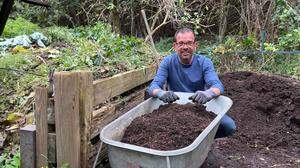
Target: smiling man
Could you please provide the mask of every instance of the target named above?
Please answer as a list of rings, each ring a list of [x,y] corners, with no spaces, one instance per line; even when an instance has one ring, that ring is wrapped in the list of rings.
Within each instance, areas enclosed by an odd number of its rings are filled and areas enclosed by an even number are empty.
[[[193,101],[201,104],[205,103],[218,96],[224,92],[224,88],[215,71],[212,61],[208,58],[204,56],[200,55],[194,53],[197,47],[197,44],[193,30],[186,28],[182,28],[175,33],[173,47],[176,52],[164,58],[159,67],[157,73],[149,87],[147,91],[152,97],[156,97],[166,103],[172,103],[180,98],[173,92],[189,92],[194,94],[191,98]],[[235,132],[236,127],[234,122],[229,116],[225,115],[222,119],[217,133],[216,138],[223,137],[231,135]],[[162,88],[166,82],[167,84],[168,91],[164,91]]]

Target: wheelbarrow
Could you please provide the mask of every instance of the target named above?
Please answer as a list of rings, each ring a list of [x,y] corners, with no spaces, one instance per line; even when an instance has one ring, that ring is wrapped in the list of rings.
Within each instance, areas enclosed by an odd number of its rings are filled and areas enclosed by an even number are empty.
[[[164,103],[156,98],[149,98],[103,128],[100,135],[101,143],[99,150],[101,150],[102,143],[108,144],[107,145],[108,154],[110,166],[113,168],[175,168],[198,168],[202,165],[206,158],[213,141],[222,117],[225,115],[232,105],[232,100],[229,98],[224,96],[220,96],[204,104],[207,111],[211,111],[217,115],[213,120],[192,143],[188,146],[180,149],[164,151],[147,148],[130,144],[120,142],[125,131],[125,130],[135,118],[145,114],[150,113]],[[191,100],[187,99],[194,93],[174,92],[181,98],[174,103],[183,104],[189,103]]]

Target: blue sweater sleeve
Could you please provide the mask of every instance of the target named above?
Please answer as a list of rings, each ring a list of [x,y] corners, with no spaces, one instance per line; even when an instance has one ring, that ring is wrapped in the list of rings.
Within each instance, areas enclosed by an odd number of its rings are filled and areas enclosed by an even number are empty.
[[[207,88],[212,88],[210,87],[219,88],[220,90],[222,95],[224,92],[224,87],[218,77],[215,70],[212,62],[209,58],[205,58],[203,65],[204,77],[204,78],[206,85]]]
[[[165,57],[162,62],[161,62],[159,67],[157,71],[157,73],[150,85],[148,89],[148,91],[149,95],[153,96],[152,93],[154,89],[162,89],[164,84],[165,84],[168,77],[168,71],[169,67],[170,57]]]

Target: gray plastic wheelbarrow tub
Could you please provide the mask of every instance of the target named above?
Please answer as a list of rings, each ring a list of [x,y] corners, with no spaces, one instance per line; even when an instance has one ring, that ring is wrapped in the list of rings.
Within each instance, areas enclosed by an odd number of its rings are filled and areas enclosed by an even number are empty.
[[[129,144],[120,142],[121,139],[127,126],[129,126],[133,119],[146,113],[150,113],[164,103],[156,98],[151,98],[138,105],[103,128],[100,135],[101,141],[108,145],[107,147],[110,165],[113,168],[129,168],[127,167],[135,168],[139,167],[146,168],[199,168],[202,164],[207,156],[207,155],[212,144],[221,119],[225,115],[232,105],[232,101],[230,98],[223,96],[219,96],[219,97],[210,101],[205,104],[207,111],[211,111],[218,115],[214,119],[190,145],[181,149],[164,151],[147,148]],[[189,102],[188,97],[192,95],[192,93],[175,92],[181,98],[174,103],[185,104]]]

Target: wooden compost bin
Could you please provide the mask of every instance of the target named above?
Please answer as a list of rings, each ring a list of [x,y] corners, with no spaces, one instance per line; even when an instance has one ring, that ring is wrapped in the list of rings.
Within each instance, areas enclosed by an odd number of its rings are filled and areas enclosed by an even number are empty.
[[[53,97],[48,95],[48,89],[45,87],[37,87],[35,90],[35,125],[30,125],[20,129],[21,157],[21,164],[23,168],[29,168],[50,166],[51,167],[55,166],[60,167],[66,163],[73,168],[83,168],[90,167],[89,160],[91,133],[91,122],[94,114],[97,114],[96,106],[112,98],[143,84],[153,79],[155,75],[157,66],[148,66],[150,67],[118,74],[112,77],[97,80],[93,81],[92,72],[88,71],[64,72],[58,72],[54,74],[54,82]],[[55,119],[51,121],[51,111],[54,112]]]

